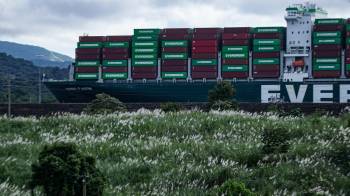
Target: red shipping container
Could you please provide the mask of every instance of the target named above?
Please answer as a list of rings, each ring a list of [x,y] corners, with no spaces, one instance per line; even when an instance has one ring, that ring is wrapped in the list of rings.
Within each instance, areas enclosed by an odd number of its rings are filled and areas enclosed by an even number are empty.
[[[285,36],[283,34],[279,33],[256,33],[258,34],[253,34],[253,38],[256,39],[281,39]]]
[[[207,46],[212,46],[210,47],[218,46],[218,41],[216,40],[193,40],[192,43],[192,47]]]
[[[347,31],[346,33],[346,37],[350,37],[350,31]]]
[[[106,41],[106,37],[104,36],[80,36],[79,38],[79,42],[104,42]]]
[[[162,51],[165,53],[186,53],[188,52],[188,48],[186,47],[164,47],[166,48],[162,48]]]
[[[187,66],[183,66],[179,65],[181,66],[162,66],[161,70],[165,72],[187,72],[188,68],[187,70]]]
[[[87,54],[76,54],[76,60],[100,60],[101,58],[99,54],[95,55]]]
[[[225,27],[223,30],[224,33],[249,33],[251,29],[250,27]]]
[[[256,78],[278,78],[280,76],[280,72],[278,71],[273,71],[269,72],[253,72],[253,77]]]
[[[108,73],[122,72],[126,72],[128,71],[128,67],[102,67],[103,72]]]
[[[218,58],[218,54],[216,53],[193,53],[192,56],[193,59],[216,59]]]
[[[249,60],[247,59],[223,59],[222,64],[225,65],[247,65],[249,64]]]
[[[279,71],[280,67],[280,65],[253,65],[253,71],[256,72],[262,72],[271,71],[271,72],[275,71]]]
[[[222,35],[222,39],[225,40],[232,40],[232,39],[236,40],[239,39],[237,40],[244,39],[248,39],[250,38],[250,34],[248,33],[239,33],[241,34],[233,33],[223,33]]]
[[[348,19],[347,19],[346,23],[349,24],[350,24],[350,18]]]
[[[132,72],[141,73],[146,72],[144,73],[148,72],[146,73],[153,72],[157,72],[157,69],[159,69],[155,66],[151,66],[135,67],[136,66],[132,67]]]
[[[341,55],[341,51],[340,50],[336,50],[334,51],[331,50],[327,51],[314,51],[313,54],[314,57],[319,57],[323,58],[322,57],[326,58],[333,57],[339,57],[339,59]]]
[[[135,79],[156,79],[157,77],[157,73],[132,73],[132,78]]]
[[[187,40],[191,37],[187,34],[163,34],[162,36],[161,34],[161,39],[164,40]]]
[[[126,36],[107,36],[106,39],[107,42],[130,42],[132,38],[132,36],[128,35],[124,35]]]
[[[103,59],[106,60],[127,60],[129,57],[129,55],[117,54],[103,54]]]
[[[224,79],[239,78],[246,78],[250,75],[249,74],[248,72],[224,72],[223,71],[222,76]]]
[[[190,30],[189,28],[165,28],[164,30],[163,28],[162,34],[180,34],[184,35],[185,34],[189,34]]]
[[[216,39],[217,40],[219,39],[219,35],[217,34],[193,34],[192,36],[193,40],[212,40]]]
[[[312,75],[313,75],[314,78],[336,78],[340,77],[341,74],[340,71],[313,71]]]
[[[216,47],[192,47],[192,54],[195,53],[216,53],[218,52],[218,48]]]
[[[129,49],[125,48],[103,48],[102,52],[104,53],[102,54],[116,54],[129,55]]]
[[[162,60],[162,65],[165,66],[176,66],[180,65],[183,66],[187,66],[188,62],[187,60]]]
[[[327,45],[314,45],[313,47],[314,51],[318,51],[327,50],[325,51],[334,50],[341,50],[342,48],[342,46],[340,45],[331,45],[325,44]]]
[[[97,66],[95,67],[76,67],[74,68],[76,73],[97,73],[99,72],[99,68]]]
[[[192,71],[195,72],[216,72],[217,70],[217,66],[192,66]]]
[[[253,53],[253,59],[258,58],[280,58],[280,52],[255,52],[257,53]]]
[[[96,55],[100,54],[101,51],[100,48],[76,48],[76,54],[91,54]]]
[[[344,27],[343,25],[315,25],[314,27],[314,31],[342,31]]]
[[[202,34],[209,34],[218,33],[222,30],[219,28],[195,28],[193,32],[195,33]]]
[[[192,79],[204,79],[202,78],[211,79],[216,79],[217,77],[217,73],[215,72],[192,72]]]
[[[250,42],[249,40],[245,39],[243,40],[222,40],[222,45],[225,46],[248,46]]]

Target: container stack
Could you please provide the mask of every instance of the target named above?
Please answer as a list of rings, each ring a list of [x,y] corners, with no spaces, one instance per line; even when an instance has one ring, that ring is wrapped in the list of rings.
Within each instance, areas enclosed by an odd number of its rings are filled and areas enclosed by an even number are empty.
[[[188,50],[189,43],[189,39],[190,29],[184,28],[167,28],[169,29],[164,29],[161,35],[162,43],[162,58],[161,75],[162,79],[186,79],[188,75],[188,66],[189,48]]]
[[[107,36],[106,38],[106,42],[104,42],[102,52],[103,59],[102,64],[102,78],[106,80],[123,79],[127,79],[128,75],[128,61],[130,54],[130,48],[131,36]]]
[[[278,78],[280,75],[280,64],[281,50],[283,50],[285,45],[285,27],[258,27],[253,29],[253,78]]]
[[[347,18],[346,27],[346,39],[345,56],[345,72],[347,77],[350,77],[350,17],[348,20]]]
[[[333,78],[340,77],[341,73],[341,56],[343,45],[343,37],[344,23],[344,19],[340,19],[316,19],[315,22],[313,36],[313,78]]]
[[[239,27],[235,28],[224,28],[222,36],[222,79],[243,78],[247,78],[249,75],[249,62],[250,40],[250,36],[251,38],[250,31],[251,29],[248,27]]]
[[[160,29],[134,29],[134,35],[132,39],[132,79],[156,79],[157,77],[158,64],[159,50],[159,41]]]
[[[192,71],[192,79],[216,79],[218,74],[218,53],[220,34],[221,29],[217,28],[195,28],[193,33],[192,40]]]
[[[79,42],[77,43],[76,54],[76,60],[74,70],[74,78],[77,80],[97,80],[99,76],[99,69],[101,62],[101,50],[104,40],[105,42],[105,37],[101,36],[83,36],[79,37]]]

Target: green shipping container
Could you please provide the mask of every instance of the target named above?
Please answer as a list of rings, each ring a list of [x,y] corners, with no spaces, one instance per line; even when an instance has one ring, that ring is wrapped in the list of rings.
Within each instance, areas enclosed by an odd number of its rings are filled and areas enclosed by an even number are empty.
[[[162,59],[175,59],[173,60],[178,59],[186,59],[188,58],[188,54],[186,53],[163,53],[162,55]]]
[[[248,53],[248,46],[223,46],[222,51],[226,53]]]
[[[313,66],[313,70],[318,71],[329,71],[336,70],[340,70],[340,66],[341,68],[340,64],[314,64]]]
[[[212,65],[217,65],[217,60],[215,59],[202,59],[204,60],[196,59],[192,59],[192,65],[197,66],[201,66],[201,65],[205,66]]]
[[[78,42],[77,45],[78,48],[101,48],[103,44],[100,42]]]
[[[98,79],[98,73],[75,73],[75,79],[79,80],[84,79],[90,80],[94,79]]]
[[[313,40],[313,44],[317,45],[318,44],[341,44],[341,39],[339,38],[314,38]]]
[[[187,77],[187,72],[162,72],[161,77],[164,79],[186,79]]]
[[[139,35],[133,36],[132,40],[135,41],[155,41],[159,39],[159,35],[155,34],[150,34],[152,35]]]
[[[77,61],[75,65],[76,66],[78,67],[83,66],[98,66],[100,65],[100,61]]]
[[[274,45],[281,45],[281,40],[277,39],[254,39],[253,41],[253,45],[255,46],[259,46]]]
[[[158,48],[133,48],[132,51],[134,54],[138,54],[151,53],[158,53]]]
[[[253,59],[253,64],[256,65],[270,65],[268,64],[275,65],[280,64],[280,59],[278,58],[261,58],[257,59]]]
[[[117,67],[122,66],[126,66],[128,65],[128,61],[126,60],[104,60],[102,63],[103,66],[113,67],[115,66]]]
[[[158,47],[158,42],[156,41],[141,41],[143,42],[139,41],[135,42],[133,40],[132,45],[132,47],[135,48],[153,48]]]
[[[350,31],[350,24],[346,24],[346,31]]]
[[[140,67],[147,66],[157,66],[158,64],[158,60],[133,60],[132,62],[132,66],[136,66]]]
[[[255,27],[257,28],[253,28],[253,33],[281,33],[285,32],[285,27]]]
[[[350,45],[350,38],[346,38],[346,44],[349,45]]]
[[[244,59],[248,58],[248,54],[246,53],[224,53],[223,56],[224,59]]]
[[[335,25],[344,24],[345,20],[341,18],[329,18],[325,19],[316,19],[315,22],[316,25]]]
[[[253,48],[253,52],[277,52],[281,50],[281,49],[280,45],[274,45],[270,46],[254,46]]]
[[[129,46],[129,42],[106,42],[103,44],[105,48],[128,48]]]
[[[340,64],[341,62],[340,58],[318,58],[314,59],[314,64]]]
[[[173,40],[175,41],[171,40],[173,41],[162,41],[162,47],[187,47],[188,45],[188,41],[186,40]]]
[[[350,70],[350,64],[346,64],[346,70]]]
[[[143,35],[156,34],[160,34],[161,30],[159,29],[134,29],[134,35]]]
[[[314,32],[313,34],[314,38],[325,38],[323,37],[330,38],[328,37],[335,38],[339,38],[341,37],[341,33],[340,31],[336,31],[334,32]]]
[[[223,65],[222,67],[222,71],[225,72],[247,72],[248,70],[248,65]]]
[[[102,76],[103,79],[126,79],[128,74],[125,72],[123,73],[103,73]]]
[[[133,54],[132,57],[134,59],[157,59],[158,57],[158,55],[156,54]]]

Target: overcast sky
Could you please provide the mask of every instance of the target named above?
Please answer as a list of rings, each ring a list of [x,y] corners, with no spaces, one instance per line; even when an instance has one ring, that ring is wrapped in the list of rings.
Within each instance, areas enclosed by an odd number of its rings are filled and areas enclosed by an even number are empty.
[[[201,27],[249,26],[285,26],[284,19],[285,7],[292,3],[305,2],[298,0],[0,0],[0,40],[14,41],[14,42],[37,45],[74,57],[74,50],[79,36],[85,33],[91,35],[113,35],[132,34],[134,28]],[[315,2],[327,10],[330,17],[341,17],[345,18],[350,17],[350,0],[321,0],[310,2]]]

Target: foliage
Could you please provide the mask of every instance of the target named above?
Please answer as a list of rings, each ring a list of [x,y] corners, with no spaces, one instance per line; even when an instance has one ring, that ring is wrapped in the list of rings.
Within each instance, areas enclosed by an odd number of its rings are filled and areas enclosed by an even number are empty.
[[[89,103],[83,111],[88,114],[105,114],[117,112],[122,112],[126,111],[126,106],[120,101],[118,99],[104,93],[100,94],[97,94],[95,99]]]
[[[275,127],[268,127],[263,130],[262,141],[264,144],[263,148],[263,152],[268,154],[275,153],[283,153],[287,152],[288,148],[288,144],[289,136],[288,132],[285,128]]]
[[[247,189],[243,183],[239,183],[233,180],[229,180],[222,184],[218,190],[218,195],[231,196],[254,196],[255,194],[248,189]]]
[[[214,87],[214,88],[209,91],[208,96],[208,100],[211,104],[217,101],[232,101],[235,94],[235,90],[231,83],[226,81],[224,81],[219,83]]]
[[[168,102],[166,103],[162,103],[160,106],[161,110],[165,112],[177,112],[183,109],[182,105],[181,105],[177,103],[172,102]]]
[[[49,146],[44,146],[44,149],[39,153],[39,162],[32,165],[32,173],[33,171],[32,179],[29,186],[33,189],[38,186],[42,186],[46,195],[82,195],[83,185],[85,182],[88,195],[93,195],[97,196],[102,195],[104,183],[104,179],[101,173],[95,168],[95,159],[89,156],[86,156],[80,153],[74,144],[57,143]]]
[[[232,101],[229,101],[225,100],[227,101],[217,100],[219,101],[215,101],[211,106],[211,109],[220,111],[231,110],[237,109],[237,105]]]

